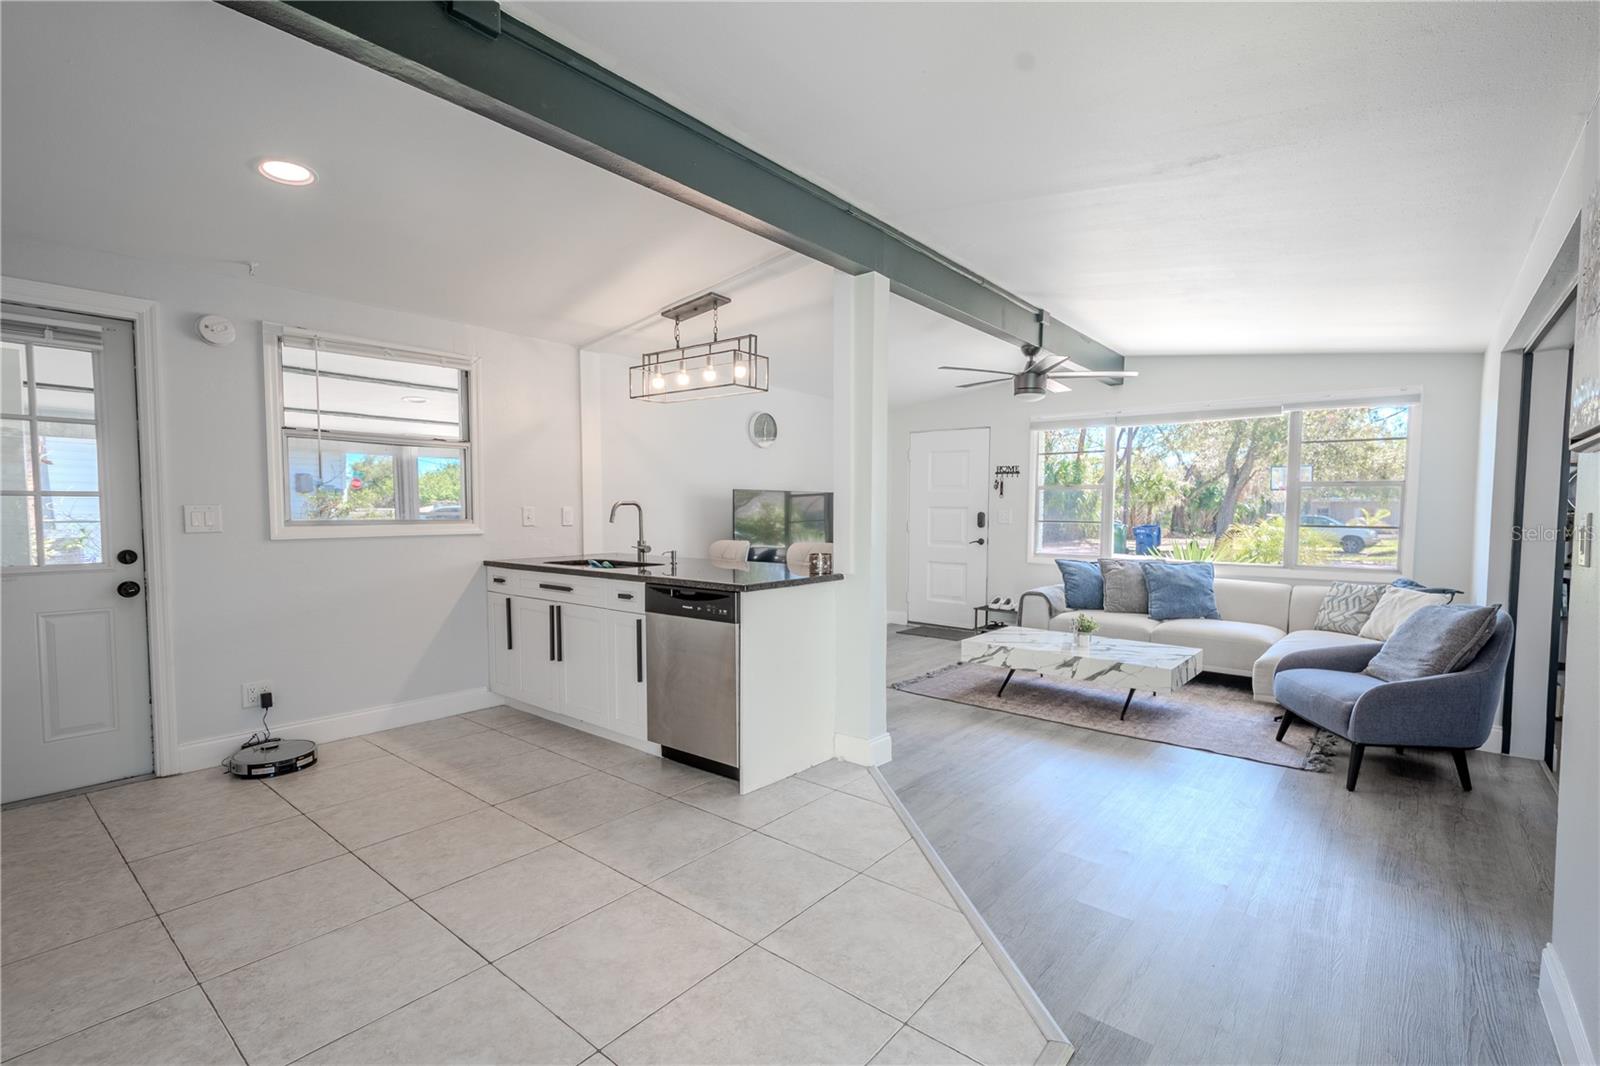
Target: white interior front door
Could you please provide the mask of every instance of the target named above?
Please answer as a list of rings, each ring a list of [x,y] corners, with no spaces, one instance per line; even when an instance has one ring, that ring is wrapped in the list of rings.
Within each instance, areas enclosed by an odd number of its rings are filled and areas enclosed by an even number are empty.
[[[966,628],[973,625],[973,608],[987,601],[987,529],[989,432],[987,428],[919,432],[911,434],[909,493],[909,579],[908,614],[909,621]]]
[[[132,328],[129,324],[7,306],[0,308],[0,580],[0,646],[3,800],[10,801],[151,772],[153,764]]]

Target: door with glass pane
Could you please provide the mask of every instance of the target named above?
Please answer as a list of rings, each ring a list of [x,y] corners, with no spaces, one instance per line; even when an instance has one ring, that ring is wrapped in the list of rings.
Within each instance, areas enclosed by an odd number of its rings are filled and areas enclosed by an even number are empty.
[[[126,323],[4,305],[0,310],[0,477],[0,584],[0,649],[3,798],[6,802],[150,772],[153,766],[132,328]]]

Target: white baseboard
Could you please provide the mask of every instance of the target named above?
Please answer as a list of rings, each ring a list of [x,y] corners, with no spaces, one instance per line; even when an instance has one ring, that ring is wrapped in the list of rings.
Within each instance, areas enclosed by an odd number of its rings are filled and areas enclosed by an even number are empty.
[[[887,763],[891,760],[891,739],[889,734],[883,733],[871,738],[865,738],[842,734],[835,734],[835,755],[842,760],[864,766],[875,766]]]
[[[1563,967],[1553,945],[1548,943],[1542,950],[1538,989],[1540,1000],[1557,1049],[1559,1061],[1565,1066],[1594,1066],[1597,1060],[1596,1049],[1590,1042],[1578,1012],[1577,1004]]]
[[[895,625],[908,625],[908,611],[901,610],[897,611],[891,610],[886,612],[887,623]]]
[[[316,718],[287,722],[270,722],[274,734],[324,743],[500,705],[505,700],[485,688],[473,688]],[[176,773],[216,767],[251,735],[246,732],[183,743],[178,746]]]
[[[527,703],[515,699],[502,697],[497,699],[500,703],[559,724],[628,746],[647,754],[661,756],[661,746],[643,738],[632,736],[602,727]]]

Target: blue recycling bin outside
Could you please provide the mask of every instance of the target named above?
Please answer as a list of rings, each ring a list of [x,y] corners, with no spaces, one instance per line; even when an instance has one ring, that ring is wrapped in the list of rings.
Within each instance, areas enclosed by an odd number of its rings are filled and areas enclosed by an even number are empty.
[[[1161,530],[1159,524],[1141,524],[1133,527],[1135,547],[1135,555],[1152,555],[1161,542]]]

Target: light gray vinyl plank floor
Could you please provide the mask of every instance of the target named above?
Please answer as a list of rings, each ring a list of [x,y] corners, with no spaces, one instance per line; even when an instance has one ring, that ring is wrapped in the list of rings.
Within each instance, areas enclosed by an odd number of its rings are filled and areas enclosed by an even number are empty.
[[[1345,792],[1342,758],[1331,773],[1306,773],[890,691],[887,703],[895,756],[883,773],[1077,1048],[1073,1063],[1555,1062],[1555,1051],[1536,995],[1539,954],[1548,939],[1555,821],[1554,794],[1537,762],[1473,753],[1474,792],[1461,793],[1446,755],[1369,751],[1357,793]],[[892,683],[954,663],[960,644],[890,632],[888,675]]]

